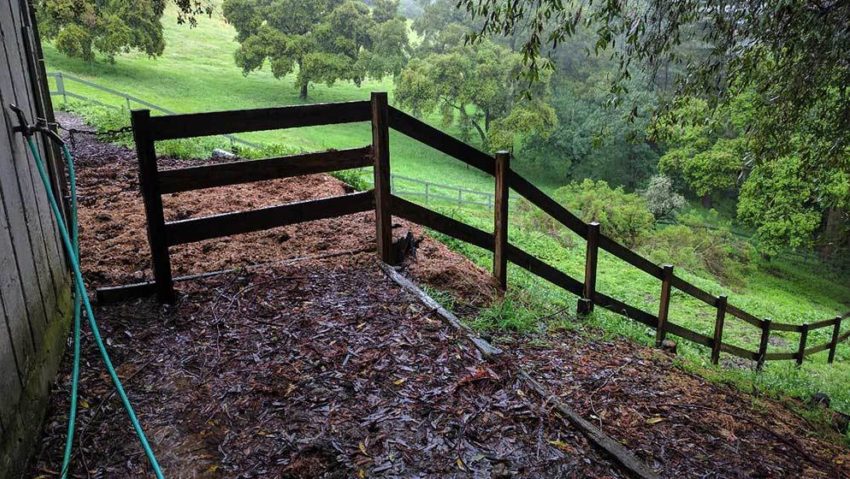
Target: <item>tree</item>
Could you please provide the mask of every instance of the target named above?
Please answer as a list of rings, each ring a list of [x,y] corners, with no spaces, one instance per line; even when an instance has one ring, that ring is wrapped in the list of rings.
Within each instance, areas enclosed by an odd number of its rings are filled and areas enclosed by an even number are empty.
[[[235,55],[236,64],[241,67],[246,75],[252,71],[261,69],[267,60],[275,77],[281,78],[297,70],[296,84],[300,89],[300,97],[306,100],[310,83],[321,82],[330,85],[340,80],[349,80],[359,86],[366,76],[378,78],[399,72],[406,61],[409,48],[405,22],[395,14],[399,2],[391,1],[378,1],[372,10],[363,1],[351,0],[225,0],[222,6],[225,18],[236,28],[240,46]]]
[[[147,0],[131,1],[109,0],[38,0],[35,6],[41,35],[44,40],[54,41],[58,50],[67,56],[79,58],[89,62],[94,61],[97,53],[104,54],[110,63],[115,62],[115,56],[135,49],[154,57],[161,55],[165,46],[161,21],[167,0]],[[213,13],[211,4],[197,0],[173,0],[178,9],[178,23],[188,23],[194,27],[197,15]]]
[[[654,175],[650,180],[648,186],[642,193],[643,198],[646,200],[648,209],[657,220],[663,219],[672,218],[686,205],[686,201],[683,196],[675,192],[672,181],[669,177],[662,175]]]
[[[681,179],[696,195],[702,198],[704,206],[710,206],[712,193],[734,189],[742,175],[748,151],[744,129],[751,119],[746,114],[747,97],[742,96],[721,108],[712,110],[706,101],[691,97],[685,98],[678,102],[678,106],[662,117],[654,127],[656,138],[667,142],[669,148],[659,161],[659,168],[664,174]]]
[[[613,96],[619,101],[633,70],[644,70],[654,77],[664,65],[678,65],[677,98],[696,97],[705,100],[710,110],[722,108],[744,95],[748,96],[751,120],[739,141],[723,141],[715,148],[697,152],[677,151],[683,173],[692,177],[693,184],[703,192],[727,186],[731,171],[740,165],[742,145],[744,157],[739,216],[752,224],[770,247],[808,244],[825,231],[847,231],[846,177],[850,176],[850,70],[847,54],[850,49],[850,2],[843,1],[681,0],[653,0],[638,4],[631,2],[564,2],[560,0],[517,2],[510,0],[460,0],[460,4],[484,24],[472,38],[479,40],[490,34],[509,35],[526,30],[522,49],[527,75],[534,80],[547,67],[546,55],[586,25],[595,31],[594,51],[612,55],[619,63],[612,87]],[[698,54],[681,56],[685,42]],[[792,225],[784,218],[797,218]]]
[[[533,132],[544,137],[555,128],[557,119],[551,106],[545,101],[549,93],[547,83],[539,83],[534,90],[523,96],[522,81],[516,76],[522,60],[519,55],[491,42],[483,42],[474,46],[464,45],[461,34],[451,48],[443,40],[437,51],[413,59],[397,78],[395,96],[397,102],[419,116],[436,111],[440,112],[444,126],[455,125],[460,129],[462,138],[467,141],[475,131],[482,146],[492,150],[513,148],[517,135],[527,135]],[[444,36],[460,30],[447,29]]]

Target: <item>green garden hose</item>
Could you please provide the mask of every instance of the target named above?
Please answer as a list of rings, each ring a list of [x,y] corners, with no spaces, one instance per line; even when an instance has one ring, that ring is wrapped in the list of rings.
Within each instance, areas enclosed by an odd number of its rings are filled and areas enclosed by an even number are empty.
[[[165,479],[161,469],[109,356],[99,330],[82,276],[79,260],[79,246],[77,213],[76,180],[73,159],[66,145],[52,131],[41,129],[60,144],[67,164],[70,182],[71,204],[71,225],[73,240],[64,222],[41,156],[33,139],[33,129],[23,121],[20,128],[26,139],[45,189],[52,212],[56,218],[60,233],[71,264],[75,287],[74,310],[74,332],[72,386],[68,430],[64,452],[61,478],[66,478],[70,464],[77,410],[80,355],[80,335],[82,306],[85,313],[94,338],[106,368],[153,470],[158,479]],[[21,111],[13,108],[21,119]]]

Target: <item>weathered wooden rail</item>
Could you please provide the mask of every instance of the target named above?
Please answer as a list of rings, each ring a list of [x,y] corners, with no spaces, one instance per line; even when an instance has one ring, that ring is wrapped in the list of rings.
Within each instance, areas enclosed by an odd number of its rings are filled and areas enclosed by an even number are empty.
[[[850,314],[810,324],[786,324],[756,317],[728,303],[728,298],[711,294],[675,275],[673,265],[658,265],[604,235],[604,224],[587,224],[510,168],[510,154],[501,151],[493,157],[399,110],[388,106],[386,93],[374,93],[368,101],[152,117],[147,110],[132,111],[132,121],[140,166],[140,177],[148,223],[148,234],[153,262],[154,282],[106,290],[113,298],[154,291],[162,302],[175,299],[169,252],[170,246],[372,210],[376,213],[377,252],[384,262],[393,263],[391,219],[394,215],[493,252],[493,274],[501,287],[507,287],[508,261],[579,297],[577,313],[590,314],[596,305],[656,329],[656,343],[660,344],[669,333],[710,349],[712,363],[718,363],[721,352],[755,361],[759,368],[766,360],[795,360],[800,365],[807,355],[829,350],[828,362],[833,362],[838,344],[850,337],[850,330],[841,333],[842,323]],[[486,232],[391,194],[389,132],[391,128],[495,177],[494,231]],[[163,171],[157,170],[155,142],[161,140],[365,121],[372,122],[372,143],[361,148],[307,154],[247,162],[237,162]],[[160,195],[197,189],[362,167],[373,166],[374,189],[367,192],[172,222],[165,222]],[[587,241],[584,281],[572,277],[508,242],[509,190],[514,191]],[[657,314],[646,312],[596,290],[597,262],[600,248],[659,280],[660,305]],[[674,288],[716,309],[716,319],[712,336],[701,334],[669,321],[670,296]],[[759,329],[760,347],[755,352],[722,341],[727,318],[734,318]],[[801,334],[796,351],[768,352],[769,336],[774,330]],[[810,333],[821,328],[833,328],[830,342],[814,346],[806,344]]]

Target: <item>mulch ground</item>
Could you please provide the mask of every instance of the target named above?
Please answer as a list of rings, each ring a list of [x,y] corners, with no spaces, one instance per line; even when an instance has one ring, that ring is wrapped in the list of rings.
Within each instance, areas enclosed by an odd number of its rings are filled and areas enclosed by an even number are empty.
[[[546,337],[517,339],[509,345],[516,360],[553,394],[570,405],[657,470],[662,470],[665,477],[721,477],[725,478],[776,477],[808,477],[815,478],[850,477],[850,451],[840,444],[842,440],[836,433],[830,443],[815,435],[812,424],[776,401],[743,393],[732,386],[710,382],[674,366],[671,355],[624,341],[600,341],[565,333],[550,333]]]
[[[468,341],[384,277],[371,254],[341,260],[309,261],[228,274],[182,284],[180,301],[172,307],[160,307],[151,299],[100,308],[99,317],[112,341],[111,350],[168,477],[623,477],[585,439],[546,408],[542,399],[526,393],[508,365],[486,363]],[[108,379],[101,373],[94,349],[88,346],[82,392],[81,430],[74,471],[79,477],[144,477],[149,471],[117,402],[110,399]],[[64,431],[65,391],[57,389],[35,473],[56,471]]]
[[[557,396],[638,455],[664,477],[850,477],[848,449],[814,437],[809,424],[781,404],[700,379],[673,366],[670,356],[626,341],[598,341],[593,330],[511,338],[498,344],[508,352],[497,363],[485,363],[468,343],[383,276],[374,261],[374,214],[365,213],[171,248],[175,275],[239,268],[223,275],[178,283],[179,301],[173,306],[159,306],[149,299],[97,308],[111,352],[169,477],[620,477],[621,473],[514,376],[521,366]],[[132,283],[152,278],[134,153],[78,134],[75,148],[80,172],[82,255],[86,278],[92,287]],[[89,339],[85,340],[78,443],[74,471],[75,477],[147,477],[149,470]],[[179,219],[346,193],[346,186],[327,175],[318,175],[163,196],[167,219]],[[422,240],[404,272],[418,282],[451,292],[468,313],[491,300],[495,295],[490,275],[426,236],[417,226],[398,220],[395,237],[411,232]],[[50,411],[31,475],[53,477],[59,466],[66,417],[70,361],[67,357],[50,400]],[[161,168],[180,167],[188,163],[164,158]],[[59,117],[66,126],[81,126],[77,118]]]

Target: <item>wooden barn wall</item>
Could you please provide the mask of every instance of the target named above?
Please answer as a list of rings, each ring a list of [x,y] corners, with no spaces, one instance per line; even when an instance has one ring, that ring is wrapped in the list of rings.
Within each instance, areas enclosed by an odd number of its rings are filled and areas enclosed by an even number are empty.
[[[18,122],[7,106],[13,103],[22,108],[30,119],[39,117],[52,120],[52,109],[46,87],[35,25],[31,21],[31,10],[26,0],[0,0],[0,35],[2,42],[0,53],[0,101],[3,123],[0,127],[0,477],[17,477],[40,431],[49,385],[55,373],[64,348],[70,309],[70,279],[58,233],[40,178],[21,134],[13,131]],[[39,148],[49,162],[54,181],[57,177],[59,156],[39,139]]]

